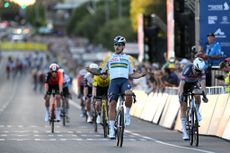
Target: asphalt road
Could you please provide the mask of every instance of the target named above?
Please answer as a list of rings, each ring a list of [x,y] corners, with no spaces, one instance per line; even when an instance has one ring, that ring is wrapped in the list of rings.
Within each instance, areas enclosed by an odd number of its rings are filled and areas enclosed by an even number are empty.
[[[55,134],[51,133],[50,125],[44,121],[44,114],[45,110],[43,98],[43,94],[38,92],[34,92],[31,77],[29,73],[21,76],[18,75],[13,79],[7,81],[1,71],[0,77],[1,75],[0,92],[0,153],[78,153],[115,153],[119,152],[132,153],[208,153],[229,153],[230,147],[229,141],[214,137],[202,136],[200,138],[200,147],[191,147],[188,142],[184,142],[181,138],[181,133],[163,128],[159,126],[139,119],[133,118],[130,126],[126,128],[123,147],[121,148],[115,146],[115,141],[103,138],[101,126],[99,129],[99,133],[95,133],[93,130],[93,125],[86,123],[84,119],[79,117],[79,101],[75,96],[71,102],[70,117],[70,121],[65,128],[61,123],[55,123]],[[4,69],[1,64],[0,70]]]

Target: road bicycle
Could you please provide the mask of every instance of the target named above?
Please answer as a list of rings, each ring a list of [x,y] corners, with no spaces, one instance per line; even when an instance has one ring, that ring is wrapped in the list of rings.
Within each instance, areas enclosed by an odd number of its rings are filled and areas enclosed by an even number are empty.
[[[109,128],[108,123],[108,112],[107,97],[105,96],[98,96],[97,95],[96,100],[100,100],[101,101],[100,114],[101,121],[100,125],[101,124],[103,128],[103,134],[105,139],[108,135]],[[99,112],[96,113],[96,118],[97,117],[98,114],[99,116]],[[95,121],[96,119],[95,117]]]
[[[62,122],[63,126],[65,126],[68,119],[67,120],[66,111],[68,106],[67,105],[67,98],[66,97],[62,95],[61,97],[62,101],[62,107],[61,112],[62,112],[61,116],[62,118]]]
[[[199,109],[196,103],[195,95],[196,96],[204,95],[200,89],[196,88],[194,89],[186,94],[188,97],[187,109],[186,113],[187,119],[186,128],[189,135],[190,144],[192,147],[193,143],[196,147],[197,146],[199,145],[199,121],[197,113],[198,113]]]
[[[118,100],[116,109],[115,126],[115,130],[116,144],[117,146],[122,147],[123,143],[124,134],[125,124],[125,108],[126,110],[125,101],[125,94],[120,94]],[[132,96],[134,100],[135,103],[136,101],[135,94],[132,94]]]
[[[56,110],[56,102],[55,93],[56,92],[52,91],[51,101],[50,114],[50,121],[49,119],[51,127],[51,132],[54,133],[54,124],[56,117],[56,112],[55,114]]]

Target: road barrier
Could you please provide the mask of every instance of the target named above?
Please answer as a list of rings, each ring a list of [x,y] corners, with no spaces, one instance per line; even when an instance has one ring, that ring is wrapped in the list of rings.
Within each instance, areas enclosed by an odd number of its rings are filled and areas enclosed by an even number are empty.
[[[180,112],[180,105],[178,100],[177,89],[173,88],[170,88],[163,92],[146,94],[144,91],[134,90],[136,97],[137,102],[132,105],[130,112],[131,115],[136,117],[159,125],[169,129],[181,131]],[[225,93],[220,93],[218,94],[212,94],[207,95],[209,102],[207,103],[201,103],[200,110],[202,117],[199,130],[200,134],[204,135],[208,135],[217,136],[225,139],[230,140],[230,95]],[[75,86],[75,91],[77,90]]]
[[[33,50],[40,51],[47,51],[48,47],[47,44],[43,43],[27,42],[1,42],[0,45],[0,49],[5,51],[20,50],[27,50],[31,51],[31,50],[35,51]]]

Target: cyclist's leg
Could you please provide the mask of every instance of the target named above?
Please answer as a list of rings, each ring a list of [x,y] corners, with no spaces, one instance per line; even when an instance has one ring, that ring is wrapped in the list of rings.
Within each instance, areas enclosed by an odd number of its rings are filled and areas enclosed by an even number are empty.
[[[189,138],[186,127],[187,119],[186,113],[187,109],[188,96],[184,96],[184,97],[185,98],[179,99],[183,101],[180,101],[180,105],[181,117],[180,115],[181,119],[182,133],[182,138],[185,140],[189,140]],[[183,95],[189,91],[187,90],[190,90],[192,86],[189,84],[185,83],[184,86],[183,92],[184,91],[182,95]]]
[[[92,118],[93,120],[91,112],[91,101],[92,91],[92,87],[89,87],[88,85],[87,89],[88,87],[88,91],[86,99],[86,105],[87,117],[88,115],[87,121],[88,123],[92,123]]]
[[[65,106],[66,104],[65,109],[65,114],[68,119],[69,115],[68,117],[69,109],[69,103],[68,99],[70,94],[69,91],[68,87],[64,87],[63,90],[63,95],[65,98]]]
[[[125,93],[126,97],[125,95],[125,104],[126,108],[125,117],[125,123],[126,125],[130,125],[131,121],[130,115],[129,112],[130,114],[130,109],[132,105],[132,96],[133,92],[131,91],[131,87],[128,81],[129,80],[123,80],[122,87],[122,93]]]
[[[111,80],[111,82],[108,90],[109,98],[109,138],[115,138],[115,133],[114,129],[115,119],[116,109],[116,105],[118,97],[117,95],[120,93],[119,86],[119,80],[115,79],[116,80]]]
[[[46,109],[45,116],[45,121],[46,123],[49,119],[49,116],[50,112],[49,111],[50,107],[49,109],[50,105],[50,97],[52,90],[52,88],[49,84],[48,88],[48,92],[46,93],[45,100],[45,105]]]
[[[60,106],[60,100],[61,98],[59,90],[59,86],[57,85],[55,85],[55,96],[56,102],[55,100],[56,104],[56,113],[57,119],[56,117],[57,121],[60,121],[60,113],[61,115]]]
[[[195,101],[196,105],[197,115],[198,121],[201,121],[202,119],[200,112],[200,109],[201,97],[200,95],[195,95],[197,96],[193,96],[195,97]]]

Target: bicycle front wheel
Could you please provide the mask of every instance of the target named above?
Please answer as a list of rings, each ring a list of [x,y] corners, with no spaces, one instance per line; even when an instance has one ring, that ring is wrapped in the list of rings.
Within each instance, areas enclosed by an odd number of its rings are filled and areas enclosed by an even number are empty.
[[[121,107],[118,113],[117,120],[117,129],[116,138],[117,146],[118,146],[122,147],[123,143],[124,126],[124,109],[125,108]]]
[[[52,107],[51,114],[51,118],[50,123],[51,121],[51,132],[54,133],[54,129],[55,115],[55,110],[53,105]]]
[[[104,138],[106,138],[108,134],[108,126],[106,118],[106,108],[105,107],[107,106],[103,106],[102,109],[101,113],[102,111],[101,115],[102,113],[102,123],[104,135]]]
[[[195,117],[194,123],[193,134],[194,132],[193,136],[194,138],[193,139],[196,146],[200,145],[199,144],[199,124],[198,120],[197,113],[196,109],[194,109],[194,119]]]

